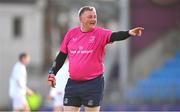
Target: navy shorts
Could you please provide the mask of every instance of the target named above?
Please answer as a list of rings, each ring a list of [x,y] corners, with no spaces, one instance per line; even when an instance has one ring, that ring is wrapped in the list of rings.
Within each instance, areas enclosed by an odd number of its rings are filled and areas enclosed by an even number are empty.
[[[80,107],[82,105],[89,107],[95,107],[100,106],[101,100],[102,102],[104,87],[104,79],[103,75],[100,76],[94,79],[86,81],[74,81],[70,79],[68,79],[68,81],[66,85],[64,99],[64,106],[71,106]]]

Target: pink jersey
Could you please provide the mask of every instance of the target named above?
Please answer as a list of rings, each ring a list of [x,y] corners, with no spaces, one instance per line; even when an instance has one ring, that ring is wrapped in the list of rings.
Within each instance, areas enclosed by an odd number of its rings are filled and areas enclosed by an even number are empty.
[[[104,69],[103,60],[105,53],[105,48],[106,44],[110,43],[110,37],[112,33],[112,31],[98,27],[96,27],[93,31],[89,32],[82,32],[80,29],[80,27],[76,27],[68,32],[65,37],[60,48],[60,51],[64,53],[68,54],[69,62],[69,68],[70,78],[73,80],[81,81],[94,79],[95,78],[104,73]]]

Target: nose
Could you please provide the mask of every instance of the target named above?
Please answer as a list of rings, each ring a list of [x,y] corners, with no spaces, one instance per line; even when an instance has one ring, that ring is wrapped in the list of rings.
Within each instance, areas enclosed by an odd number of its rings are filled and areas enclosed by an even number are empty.
[[[92,18],[92,21],[95,22],[96,22],[97,19],[96,18]]]

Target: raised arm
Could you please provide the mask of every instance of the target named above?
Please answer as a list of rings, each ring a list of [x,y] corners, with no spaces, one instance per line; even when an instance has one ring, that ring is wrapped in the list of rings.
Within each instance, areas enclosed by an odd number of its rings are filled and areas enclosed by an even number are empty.
[[[141,36],[142,35],[142,31],[145,29],[141,27],[137,27],[135,28],[134,28],[128,31],[122,31],[114,32],[111,34],[110,41],[111,42],[124,40],[130,37],[131,36]]]
[[[114,32],[111,34],[110,41],[111,42],[124,40],[130,37],[131,36],[128,31],[117,31],[119,32]]]

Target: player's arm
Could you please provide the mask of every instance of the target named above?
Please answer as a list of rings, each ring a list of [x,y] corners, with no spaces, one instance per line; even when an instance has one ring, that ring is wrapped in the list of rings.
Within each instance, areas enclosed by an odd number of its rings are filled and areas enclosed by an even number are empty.
[[[49,71],[49,74],[53,74],[56,75],[59,70],[63,65],[67,57],[67,54],[64,53],[60,51],[58,55],[53,63],[53,64]]]
[[[142,32],[144,29],[145,28],[139,27],[135,28],[134,28],[128,31],[122,31],[114,32],[111,34],[110,41],[111,42],[124,40],[130,37],[131,36],[141,36]]]
[[[111,42],[124,40],[130,37],[131,35],[127,32],[129,31],[117,31],[119,32],[114,32],[111,34],[110,41]]]
[[[56,84],[55,76],[59,70],[63,65],[67,57],[67,54],[64,53],[60,51],[58,55],[53,63],[53,64],[49,71],[48,82],[50,86],[54,87]]]
[[[26,92],[28,96],[30,96],[34,94],[34,93],[30,88],[26,87],[26,91],[28,92]]]

